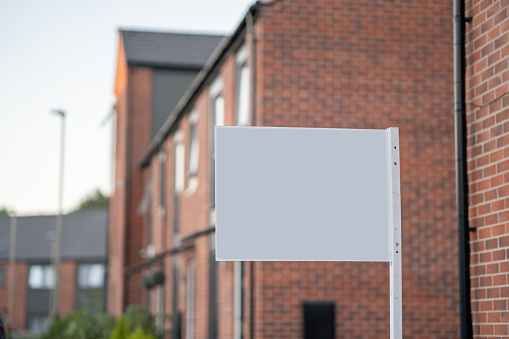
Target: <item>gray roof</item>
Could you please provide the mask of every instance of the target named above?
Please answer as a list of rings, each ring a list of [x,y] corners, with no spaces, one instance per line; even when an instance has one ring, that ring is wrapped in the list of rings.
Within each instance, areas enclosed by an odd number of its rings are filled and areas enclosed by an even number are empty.
[[[152,32],[125,30],[120,30],[123,40],[126,59],[128,64],[137,65],[159,67],[201,69],[224,36],[215,35]]]
[[[106,208],[79,211],[63,216],[62,258],[81,261],[94,260],[102,260],[106,258],[107,250],[107,237],[108,213]],[[16,218],[17,225],[16,238],[16,260],[27,261],[36,261],[47,262],[51,257],[51,242],[48,237],[48,232],[55,231],[56,216],[25,216]],[[10,227],[11,218],[0,214],[0,260],[9,260]]]

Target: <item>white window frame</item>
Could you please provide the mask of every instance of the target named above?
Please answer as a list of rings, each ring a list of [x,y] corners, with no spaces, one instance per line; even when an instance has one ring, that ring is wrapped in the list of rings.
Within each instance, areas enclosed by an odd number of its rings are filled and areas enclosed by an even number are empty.
[[[166,178],[166,173],[167,157],[167,152],[163,146],[159,151],[158,158],[159,156],[159,197],[158,210],[157,212],[159,219],[163,219],[166,214],[166,201],[167,197],[166,186],[167,186],[165,178]]]
[[[46,264],[44,265],[31,265],[29,269],[28,281],[28,285],[30,289],[50,289],[54,288],[55,284],[55,280],[54,269],[53,265]]]
[[[236,125],[245,126],[249,125],[250,113],[251,85],[250,87],[251,76],[250,69],[247,63],[247,57],[248,55],[247,48],[244,44],[237,52],[236,57],[236,96],[235,119]]]
[[[174,188],[176,193],[180,193],[183,191],[185,182],[185,146],[182,139],[183,139],[182,134],[179,130],[175,135],[174,138],[175,161],[174,168]]]
[[[105,275],[105,271],[106,269],[104,263],[88,263],[84,264],[78,264],[78,270],[77,285],[79,289],[86,289],[103,288],[105,283],[104,279]],[[93,274],[100,274],[100,280],[100,284],[98,284],[99,281],[91,281],[94,279],[90,275]],[[86,282],[82,281],[84,277],[86,280]],[[83,277],[83,274],[87,276]]]
[[[188,193],[189,195],[193,194],[196,190],[198,185],[198,178],[197,178],[199,162],[199,141],[196,129],[199,115],[198,112],[193,110],[189,117],[189,148],[188,171]]]
[[[223,80],[219,75],[213,82],[210,86],[210,90],[209,91],[211,100],[212,108],[214,115],[215,120],[214,123],[215,126],[224,126],[225,108],[224,101],[224,97],[222,96],[223,84]],[[222,114],[218,114],[219,111]]]

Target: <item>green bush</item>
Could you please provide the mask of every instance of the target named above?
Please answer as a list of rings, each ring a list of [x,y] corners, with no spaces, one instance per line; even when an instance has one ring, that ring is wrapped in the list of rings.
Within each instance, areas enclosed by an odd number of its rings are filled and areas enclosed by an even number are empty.
[[[115,326],[112,332],[111,333],[110,339],[124,339],[128,337],[129,333],[129,326],[127,320],[122,316],[120,316],[116,321]]]
[[[53,318],[47,331],[41,337],[41,339],[156,339],[156,330],[151,315],[142,308],[134,306],[129,306],[124,314],[116,319],[108,314],[102,313],[96,313],[86,310],[81,310],[70,313],[65,318],[57,317]]]
[[[92,313],[84,310],[69,313],[65,318],[55,317],[51,322],[47,332],[41,336],[41,339],[107,339],[114,325],[114,319],[112,316],[102,313]]]
[[[126,310],[123,316],[126,319],[129,330],[130,333],[134,332],[138,326],[142,331],[144,333],[155,334],[156,330],[154,324],[153,317],[146,311],[142,307],[138,306],[129,306]]]
[[[144,332],[140,327],[136,327],[135,331],[126,338],[129,339],[156,339],[156,337],[152,334],[148,333],[144,333]]]

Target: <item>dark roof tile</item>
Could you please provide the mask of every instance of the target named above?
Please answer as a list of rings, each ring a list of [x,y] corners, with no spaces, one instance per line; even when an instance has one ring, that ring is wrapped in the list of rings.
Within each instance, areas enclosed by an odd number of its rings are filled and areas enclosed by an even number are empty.
[[[219,43],[225,37],[217,35],[193,34],[172,33],[150,32],[142,31],[120,30],[123,40],[125,53],[128,64],[150,66],[186,68],[193,68],[200,69],[206,62]]]
[[[67,259],[81,260],[106,258],[106,243],[107,239],[108,211],[104,209],[90,209],[72,213],[63,216],[62,258]],[[48,261],[51,256],[51,243],[48,237],[48,232],[55,230],[56,216],[31,216],[17,217],[16,246],[16,260],[39,261]],[[9,256],[10,222],[10,218],[6,216],[0,216],[0,260],[8,260]]]

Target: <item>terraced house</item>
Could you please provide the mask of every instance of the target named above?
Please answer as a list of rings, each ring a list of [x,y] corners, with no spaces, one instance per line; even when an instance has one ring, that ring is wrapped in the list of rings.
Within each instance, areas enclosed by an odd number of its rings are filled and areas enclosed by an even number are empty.
[[[60,278],[59,289],[55,292],[54,262],[52,255],[56,216],[47,215],[41,216],[26,216],[12,217],[0,214],[0,314],[10,330],[18,332],[23,331],[38,333],[46,331],[50,318],[52,293],[59,293],[59,311],[62,317],[75,310],[85,308],[101,311],[106,310],[106,283],[108,212],[106,208],[94,208],[73,212],[63,216],[62,260],[60,266]]]
[[[408,338],[460,338],[460,313],[455,154],[453,30],[453,3],[445,1],[388,1],[278,0],[257,2],[250,8],[232,36],[222,39],[216,49],[194,51],[205,58],[176,101],[159,105],[155,75],[160,68],[130,61],[127,32],[121,38],[116,82],[117,104],[116,182],[111,208],[110,241],[109,310],[118,313],[128,304],[143,303],[155,314],[170,314],[173,338],[318,338],[317,330],[326,338],[389,337],[389,271],[387,263],[311,262],[215,262],[214,241],[215,217],[214,191],[214,126],[221,125],[384,129],[393,126],[400,127],[403,270],[403,333]],[[466,324],[480,337],[508,335],[508,301],[509,248],[504,199],[507,183],[506,148],[507,96],[508,1],[469,1],[465,2],[465,16],[474,18],[466,24],[466,84],[468,119],[468,164],[470,191],[470,236],[471,264],[467,264],[473,323]],[[173,41],[168,41],[164,53],[168,58],[174,50],[193,52]],[[214,46],[220,39],[204,36]],[[200,49],[205,43],[189,43]]]

